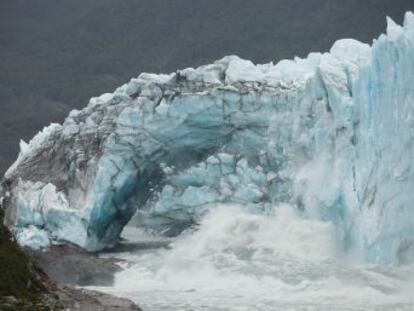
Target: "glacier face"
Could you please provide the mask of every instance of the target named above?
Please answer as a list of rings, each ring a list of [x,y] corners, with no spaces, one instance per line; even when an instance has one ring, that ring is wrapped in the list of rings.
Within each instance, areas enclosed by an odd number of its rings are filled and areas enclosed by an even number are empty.
[[[174,235],[196,223],[205,212],[220,203],[240,203],[253,213],[272,213],[277,206],[288,205],[301,211],[302,216],[335,223],[336,236],[345,250],[355,249],[371,262],[412,262],[414,258],[414,208],[410,205],[414,198],[414,175],[411,167],[414,129],[414,14],[407,13],[402,27],[389,20],[386,34],[380,36],[371,46],[349,39],[337,41],[329,53],[312,53],[305,59],[284,60],[276,64],[257,65],[234,56],[226,57],[212,64],[195,69],[189,68],[167,75],[143,74],[109,94],[92,99],[86,109],[71,112],[62,125],[53,124],[42,131],[28,144],[21,142],[21,151],[17,160],[7,172],[3,183],[7,222],[20,236],[45,241],[44,232],[52,240],[65,241],[93,251],[115,243],[123,228],[137,211],[133,222],[148,229]]]

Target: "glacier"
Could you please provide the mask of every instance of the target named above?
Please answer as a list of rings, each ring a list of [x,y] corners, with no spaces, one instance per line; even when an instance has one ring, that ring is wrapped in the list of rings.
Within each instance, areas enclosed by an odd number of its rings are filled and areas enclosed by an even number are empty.
[[[414,261],[414,174],[413,170],[414,96],[414,14],[408,12],[401,27],[388,18],[386,34],[382,34],[371,46],[351,39],[338,40],[327,53],[312,53],[306,58],[259,65],[235,56],[228,56],[209,65],[181,70],[168,74],[142,74],[114,91],[92,99],[84,109],[72,111],[62,125],[53,123],[27,143],[21,141],[19,157],[6,173],[3,182],[3,205],[6,209],[6,222],[25,244],[47,247],[49,243],[62,242],[71,243],[90,251],[97,251],[116,243],[125,225],[130,222],[153,232],[173,236],[198,223],[203,214],[221,203],[242,204],[250,213],[271,214],[280,206],[288,206],[300,212],[303,217],[333,224],[338,245],[345,251],[357,251],[366,261],[378,263],[408,263]]]

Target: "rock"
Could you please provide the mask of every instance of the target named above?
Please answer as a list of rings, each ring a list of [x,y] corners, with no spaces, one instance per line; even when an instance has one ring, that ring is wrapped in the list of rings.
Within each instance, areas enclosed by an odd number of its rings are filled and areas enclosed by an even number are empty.
[[[66,285],[77,286],[109,286],[113,285],[114,278],[114,274],[122,270],[115,259],[109,259],[101,258],[94,254],[87,253],[80,249],[72,246],[62,245],[55,245],[44,251],[27,249],[34,263],[42,269],[49,277],[58,282]]]
[[[4,302],[4,303],[8,304],[13,305],[18,303],[18,300],[13,296],[6,296],[2,298]]]
[[[141,311],[141,309],[135,304],[127,299],[115,297],[110,295],[94,291],[82,289],[74,289],[66,286],[58,285],[55,290],[55,291],[58,296],[58,300],[52,300],[56,307],[64,310],[68,309],[72,311],[118,311]]]

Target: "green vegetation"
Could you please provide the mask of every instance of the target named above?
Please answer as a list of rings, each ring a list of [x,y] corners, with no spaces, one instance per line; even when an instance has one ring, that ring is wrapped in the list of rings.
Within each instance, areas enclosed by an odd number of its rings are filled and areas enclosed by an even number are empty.
[[[40,293],[45,290],[45,289],[38,277],[37,271],[31,264],[27,256],[12,238],[11,234],[7,228],[3,225],[3,209],[0,207],[0,295],[0,310],[41,310],[41,307],[33,307],[38,301]],[[5,297],[9,297],[11,296],[17,299],[18,303],[8,307],[5,304]]]

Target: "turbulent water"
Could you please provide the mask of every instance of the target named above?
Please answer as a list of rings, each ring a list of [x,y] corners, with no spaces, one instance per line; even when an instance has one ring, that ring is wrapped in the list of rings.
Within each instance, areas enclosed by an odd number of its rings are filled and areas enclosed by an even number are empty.
[[[363,264],[356,255],[342,253],[336,244],[335,231],[331,224],[303,218],[286,206],[277,207],[272,215],[262,215],[251,213],[241,206],[216,206],[204,217],[197,230],[186,232],[173,240],[162,240],[150,237],[128,226],[124,232],[126,251],[101,255],[126,259],[125,270],[117,274],[114,287],[101,287],[96,289],[134,300],[146,311],[235,310],[391,310],[414,310],[414,277],[413,266],[395,267]]]

